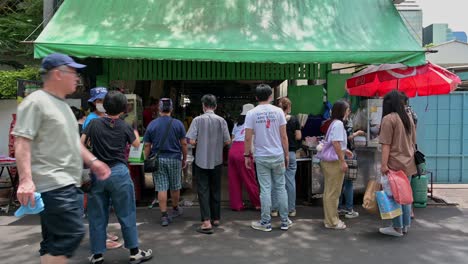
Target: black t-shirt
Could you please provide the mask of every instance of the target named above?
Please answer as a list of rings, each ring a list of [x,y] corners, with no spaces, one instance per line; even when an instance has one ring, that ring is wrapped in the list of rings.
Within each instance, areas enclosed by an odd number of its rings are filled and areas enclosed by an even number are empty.
[[[301,147],[300,145],[300,141],[296,140],[295,137],[295,132],[296,130],[300,130],[300,124],[298,120],[295,116],[291,116],[289,120],[288,119],[286,127],[287,131],[288,141],[289,147],[289,151],[295,151]]]
[[[104,162],[111,167],[119,163],[127,163],[125,154],[126,150],[126,145],[134,142],[136,138],[132,127],[124,121],[120,119],[112,119],[105,117],[93,119],[86,127],[83,132],[89,139],[92,147],[92,153],[100,160]]]

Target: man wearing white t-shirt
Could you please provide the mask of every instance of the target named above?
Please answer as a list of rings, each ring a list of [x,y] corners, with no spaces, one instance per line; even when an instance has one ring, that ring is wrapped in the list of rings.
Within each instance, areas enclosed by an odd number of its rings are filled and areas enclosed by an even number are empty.
[[[287,195],[285,187],[285,168],[287,167],[289,159],[287,134],[286,129],[286,120],[283,111],[279,108],[270,104],[272,100],[272,90],[270,86],[265,84],[261,84],[256,87],[256,95],[259,105],[247,113],[245,121],[245,143],[244,148],[245,164],[247,168],[251,168],[251,150],[252,136],[255,134],[254,144],[255,152],[254,154],[258,179],[260,186],[261,214],[261,220],[252,222],[251,227],[255,229],[268,232],[272,230],[271,225],[271,192],[275,192],[278,199],[278,208],[281,220],[281,230],[288,230],[292,223],[288,218]]]

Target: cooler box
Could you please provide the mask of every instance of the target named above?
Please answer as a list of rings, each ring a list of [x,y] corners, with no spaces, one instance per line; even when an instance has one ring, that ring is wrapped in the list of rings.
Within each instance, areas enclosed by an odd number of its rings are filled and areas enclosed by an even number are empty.
[[[427,205],[428,182],[428,178],[427,175],[420,175],[422,176],[417,176],[413,177],[411,181],[411,185],[413,193],[413,203],[414,207],[419,208],[425,208]]]

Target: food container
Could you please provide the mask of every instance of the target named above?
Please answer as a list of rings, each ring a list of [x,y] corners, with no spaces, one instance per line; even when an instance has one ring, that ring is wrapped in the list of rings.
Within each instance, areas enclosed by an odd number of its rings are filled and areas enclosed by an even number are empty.
[[[354,139],[354,143],[355,147],[365,147],[367,144],[367,140],[365,136],[356,136]]]

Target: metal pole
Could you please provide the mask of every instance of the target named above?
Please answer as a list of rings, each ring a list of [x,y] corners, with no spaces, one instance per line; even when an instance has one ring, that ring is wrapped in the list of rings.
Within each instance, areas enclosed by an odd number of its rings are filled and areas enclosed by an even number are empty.
[[[44,21],[43,25],[44,29],[45,27],[48,23],[52,17],[54,13],[55,0],[43,0],[43,21]]]

